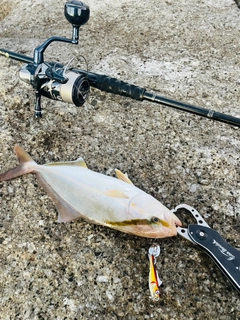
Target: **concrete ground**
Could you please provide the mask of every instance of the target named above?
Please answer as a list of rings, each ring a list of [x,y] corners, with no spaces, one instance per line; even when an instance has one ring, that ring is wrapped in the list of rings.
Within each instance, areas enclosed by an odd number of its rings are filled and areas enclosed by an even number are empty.
[[[207,255],[179,236],[160,240],[161,254],[157,261],[157,269],[163,282],[161,300],[155,304],[149,297],[147,250],[154,240],[132,236],[82,221],[63,224],[56,223],[56,211],[52,202],[37,182],[33,174],[10,181],[1,183],[0,260],[1,267],[0,280],[0,318],[5,320],[16,319],[167,319],[205,319],[234,320],[240,318],[239,294]],[[18,73],[23,63],[0,57],[0,172],[18,164],[12,147],[17,143],[24,147],[38,163],[73,160],[82,155],[90,169],[114,176],[114,168],[127,172],[134,184],[155,197],[170,209],[181,203],[186,203],[197,209],[211,226],[232,246],[240,249],[240,185],[239,166],[240,134],[238,128],[149,102],[141,102],[92,89],[88,102],[82,107],[43,98],[43,116],[40,121],[33,117],[35,100],[32,87],[19,80]],[[165,1],[161,0],[137,1],[87,0],[91,13],[89,22],[81,28],[79,45],[53,44],[46,51],[46,60],[67,63],[73,58],[72,66],[86,69],[85,57],[90,71],[109,75],[157,92],[164,96],[239,117],[240,57],[239,33],[240,29],[240,11],[234,0]],[[64,18],[63,9],[65,1],[0,0],[0,47],[31,56],[34,48],[53,35],[71,37],[71,26]]]

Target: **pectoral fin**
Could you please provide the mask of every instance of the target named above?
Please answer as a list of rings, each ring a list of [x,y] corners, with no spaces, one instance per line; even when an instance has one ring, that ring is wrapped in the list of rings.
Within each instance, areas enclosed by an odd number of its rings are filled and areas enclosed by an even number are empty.
[[[129,198],[129,196],[123,192],[119,190],[108,190],[104,192],[104,194],[111,197],[124,198]]]
[[[127,183],[132,184],[133,184],[126,174],[122,173],[120,170],[116,169],[115,168],[115,172],[117,176],[117,178]]]

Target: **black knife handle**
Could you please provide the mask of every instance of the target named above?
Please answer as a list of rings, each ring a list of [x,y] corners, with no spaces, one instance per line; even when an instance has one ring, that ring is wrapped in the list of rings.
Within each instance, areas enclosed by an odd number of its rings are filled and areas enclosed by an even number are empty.
[[[199,245],[201,249],[207,253],[213,260],[224,274],[231,282],[240,293],[240,251],[230,245],[220,236],[218,232],[210,228],[203,226],[194,224],[188,226],[188,232],[190,237],[195,243]]]

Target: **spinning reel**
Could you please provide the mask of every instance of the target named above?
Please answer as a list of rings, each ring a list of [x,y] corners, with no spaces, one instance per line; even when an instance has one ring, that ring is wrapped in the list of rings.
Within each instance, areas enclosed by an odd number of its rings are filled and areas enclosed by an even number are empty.
[[[20,79],[33,86],[36,96],[35,117],[40,118],[41,116],[41,96],[44,96],[50,99],[73,103],[77,106],[82,106],[87,99],[90,90],[90,86],[86,76],[73,71],[60,63],[46,62],[44,60],[44,52],[51,43],[55,41],[61,42],[65,42],[74,44],[78,44],[79,38],[79,28],[88,21],[90,13],[89,7],[81,1],[73,0],[66,3],[65,6],[64,11],[66,19],[73,25],[72,35],[72,39],[57,37],[52,37],[48,39],[34,50],[33,62],[22,67],[20,71]]]
[[[41,96],[56,100],[73,103],[77,106],[82,106],[88,98],[91,86],[100,90],[127,97],[140,101],[146,100],[170,107],[202,116],[214,120],[240,127],[240,119],[235,117],[208,109],[192,105],[161,96],[155,93],[149,92],[144,88],[139,87],[108,76],[68,67],[56,62],[44,62],[44,52],[49,45],[55,41],[78,44],[80,26],[85,24],[89,20],[90,11],[89,7],[81,1],[73,0],[66,3],[64,8],[65,18],[73,25],[72,35],[72,39],[57,37],[52,37],[48,39],[41,45],[35,48],[33,58],[31,57],[0,48],[0,55],[16,60],[27,63],[20,71],[20,78],[33,86],[36,95],[35,118],[41,118]]]

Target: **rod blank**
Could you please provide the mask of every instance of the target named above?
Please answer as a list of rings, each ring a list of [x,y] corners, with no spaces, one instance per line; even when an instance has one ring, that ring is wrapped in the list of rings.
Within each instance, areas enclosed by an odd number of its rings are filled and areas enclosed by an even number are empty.
[[[236,117],[222,113],[214,111],[210,109],[202,108],[204,107],[199,107],[189,104],[178,101],[173,100],[168,98],[153,94],[146,91],[145,92],[143,96],[143,99],[158,103],[163,105],[177,109],[191,113],[204,117],[214,120],[222,122],[239,127],[240,127],[240,119]]]

